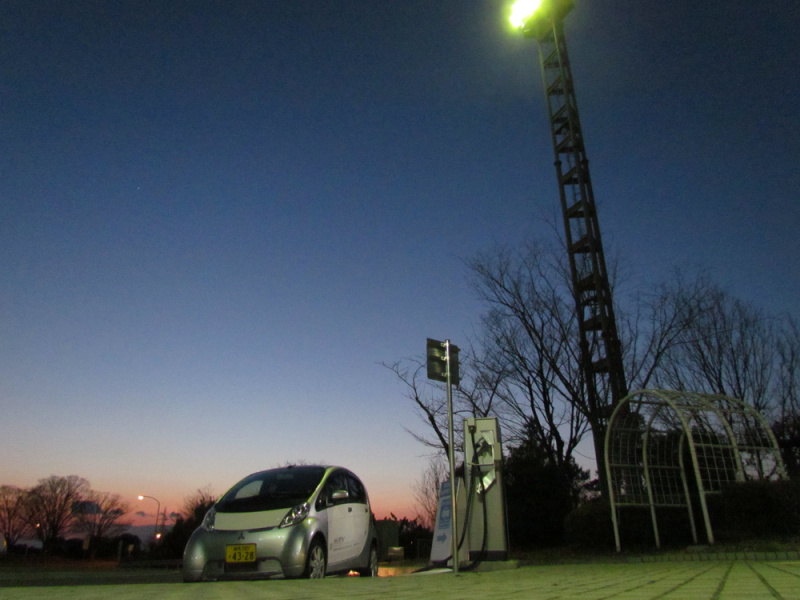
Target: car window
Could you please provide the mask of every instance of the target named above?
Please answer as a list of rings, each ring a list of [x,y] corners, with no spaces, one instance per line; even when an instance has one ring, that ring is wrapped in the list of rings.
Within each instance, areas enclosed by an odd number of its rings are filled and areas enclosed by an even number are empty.
[[[355,503],[366,503],[366,493],[363,485],[352,473],[347,473],[346,477],[347,481],[349,496],[349,501]]]
[[[331,495],[329,497],[329,502],[336,504],[346,503],[347,499],[334,500],[332,496],[335,492],[344,491],[349,492],[345,475],[341,471],[335,473],[332,477],[330,481],[329,491]]]
[[[321,510],[329,506],[346,503],[352,501],[349,499],[350,493],[347,477],[343,471],[335,471],[328,479],[318,499],[316,506],[317,510]],[[345,491],[349,494],[347,499],[334,500],[333,496],[336,491]]]
[[[251,512],[289,508],[307,501],[317,488],[325,472],[325,467],[287,467],[253,474],[239,482],[217,502],[216,508],[217,512]]]
[[[263,482],[260,480],[255,480],[248,483],[239,489],[235,494],[235,499],[241,499],[250,497],[258,495],[262,487]]]

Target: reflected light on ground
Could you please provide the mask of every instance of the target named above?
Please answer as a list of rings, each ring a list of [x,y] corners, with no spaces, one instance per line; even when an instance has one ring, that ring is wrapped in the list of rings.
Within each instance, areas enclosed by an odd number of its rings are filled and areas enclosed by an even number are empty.
[[[378,571],[378,577],[392,577],[400,575],[407,575],[421,568],[421,565],[380,565]]]

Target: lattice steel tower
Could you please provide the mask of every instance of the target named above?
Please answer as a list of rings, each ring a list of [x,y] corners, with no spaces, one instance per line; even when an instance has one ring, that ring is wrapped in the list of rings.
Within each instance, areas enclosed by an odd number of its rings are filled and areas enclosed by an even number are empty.
[[[575,93],[562,21],[572,8],[573,0],[543,0],[534,15],[526,19],[522,27],[524,35],[538,40],[540,63],[549,118],[572,283],[576,306],[582,367],[586,379],[588,415],[593,424],[604,426],[611,412],[603,399],[610,393],[612,403],[616,406],[627,394],[627,389],[608,276]]]

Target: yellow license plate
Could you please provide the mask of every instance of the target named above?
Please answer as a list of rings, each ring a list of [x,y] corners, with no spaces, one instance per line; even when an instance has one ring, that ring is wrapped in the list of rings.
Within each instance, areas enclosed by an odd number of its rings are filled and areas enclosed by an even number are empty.
[[[256,562],[256,544],[238,544],[236,545],[226,545],[226,562],[231,563],[239,563]]]

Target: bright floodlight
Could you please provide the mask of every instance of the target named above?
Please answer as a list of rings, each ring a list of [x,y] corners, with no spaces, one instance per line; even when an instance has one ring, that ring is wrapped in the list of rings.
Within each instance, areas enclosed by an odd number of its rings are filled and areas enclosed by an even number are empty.
[[[524,26],[525,24],[541,6],[543,0],[518,0],[511,6],[511,13],[509,19],[513,27],[520,28]]]

